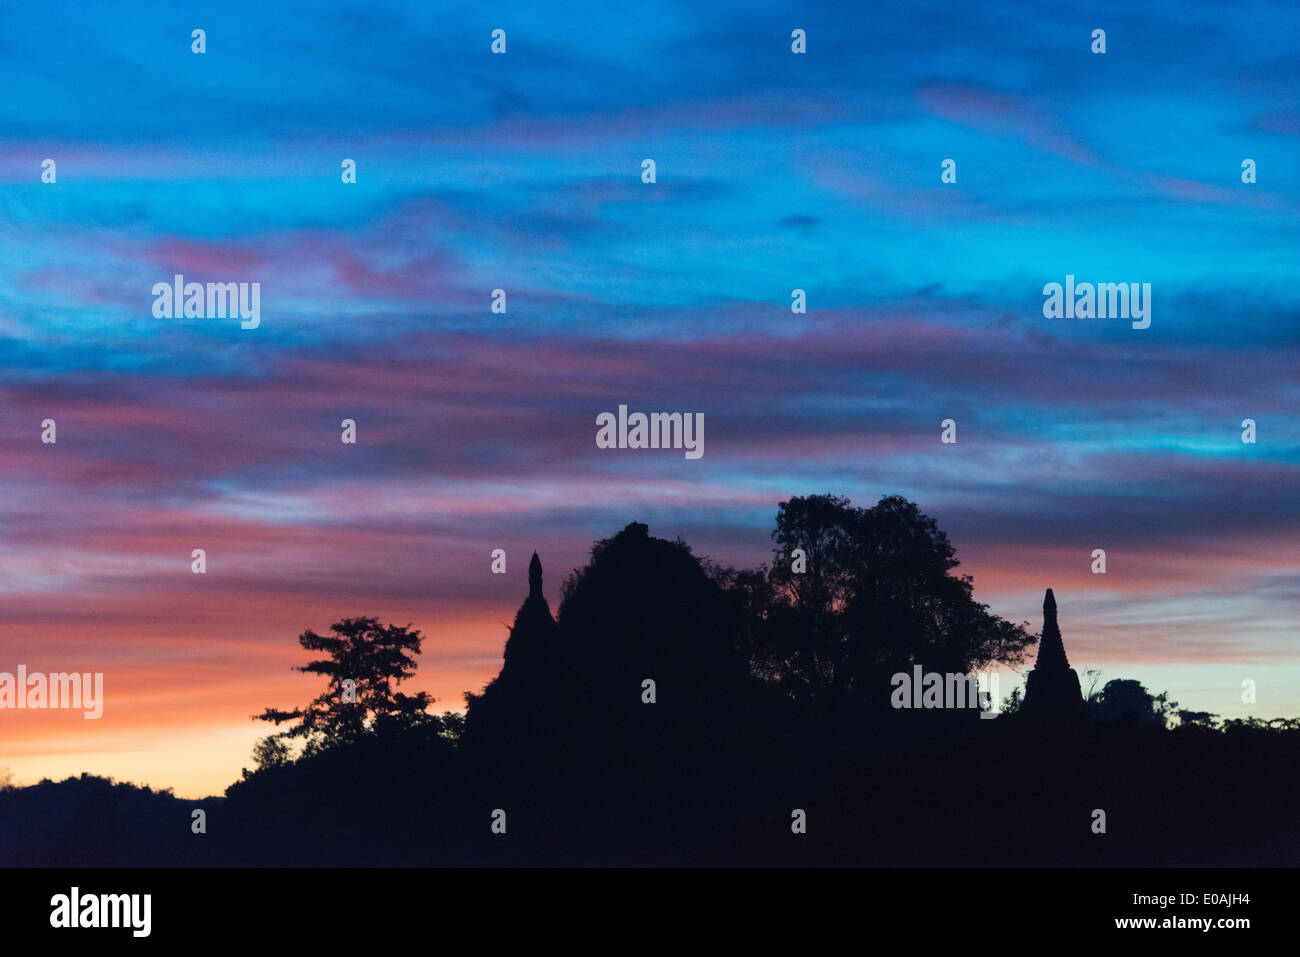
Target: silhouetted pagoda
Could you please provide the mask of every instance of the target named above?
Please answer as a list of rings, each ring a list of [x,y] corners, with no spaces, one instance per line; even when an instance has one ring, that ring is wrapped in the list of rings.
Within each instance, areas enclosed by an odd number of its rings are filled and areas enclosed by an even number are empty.
[[[1057,607],[1051,588],[1046,591],[1043,608],[1044,621],[1036,662],[1028,677],[1022,711],[1027,718],[1075,718],[1084,716],[1084,706],[1078,674],[1069,666],[1057,621]]]
[[[536,717],[547,712],[554,699],[559,658],[558,628],[543,593],[542,566],[535,551],[529,565],[529,594],[518,610],[505,645],[502,670],[479,694],[466,694],[467,708],[466,738],[504,755],[516,756],[518,752],[534,750],[538,745],[535,736],[543,730]]]
[[[557,627],[542,591],[542,568],[538,554],[534,551],[529,566],[529,594],[519,609],[504,650],[502,677],[509,681],[511,675],[518,672],[529,673],[537,667],[541,658],[555,654],[553,643],[557,633]]]

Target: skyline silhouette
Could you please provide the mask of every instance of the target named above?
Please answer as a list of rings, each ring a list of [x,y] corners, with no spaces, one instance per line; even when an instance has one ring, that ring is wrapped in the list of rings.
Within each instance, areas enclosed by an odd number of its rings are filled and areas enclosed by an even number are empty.
[[[1220,724],[1126,678],[1113,678],[1085,699],[1066,656],[1052,588],[1044,593],[1042,640],[979,605],[943,531],[911,503],[892,495],[867,508],[825,494],[780,503],[771,566],[729,569],[695,556],[687,543],[657,538],[636,521],[591,547],[590,561],[566,578],[557,615],[550,612],[539,553],[528,563],[528,588],[508,634],[501,671],[481,692],[468,694],[466,716],[443,712],[417,686],[424,635],[374,618],[344,618],[324,634],[304,631],[298,644],[317,658],[299,667],[326,685],[308,705],[255,715],[275,727],[223,797],[194,801],[89,776],[0,791],[0,866],[529,865],[1206,865],[1288,863],[1300,848],[1300,830],[1290,808],[1300,780],[1294,757],[1300,721]],[[1037,645],[1026,696],[992,721],[940,692],[923,710],[900,709],[888,677],[905,669],[970,671],[998,661],[1022,664]],[[958,838],[993,827],[1000,845],[974,862]],[[1233,768],[1267,777],[1267,792],[1243,785]],[[1209,814],[1216,827],[1194,827]]]
[[[528,706],[540,712],[551,708],[557,700],[558,674],[587,674],[591,685],[602,679],[583,662],[586,655],[596,659],[603,653],[599,642],[593,636],[568,649],[558,643],[559,628],[544,593],[540,555],[534,550],[527,567],[528,592],[506,633],[499,670],[475,690],[465,688],[453,699],[438,698],[438,711],[478,717],[469,721],[473,740],[492,737],[493,712],[500,712],[502,698],[528,701]],[[1023,663],[1013,659],[989,662],[990,667],[1005,674],[1009,681],[1000,685],[999,704],[1014,690],[1028,717],[1083,716],[1085,701],[1077,672],[1069,666],[1058,624],[1054,591],[1049,587],[1044,595],[1042,642],[1038,647],[1032,667],[1015,667]],[[705,557],[703,568],[734,585],[749,575],[769,573],[767,563],[755,570],[724,569]],[[597,542],[597,551],[611,542],[649,538],[646,525],[634,522],[608,542]],[[721,629],[711,612],[699,626],[686,629],[695,633]],[[171,790],[167,783],[109,775],[124,782]],[[412,675],[425,685],[438,676],[431,674],[426,660],[424,671],[415,671],[419,662],[412,662]],[[185,794],[195,799],[219,793],[237,778],[233,775],[207,794]],[[584,572],[577,568],[564,583],[565,597]],[[1106,679],[1141,687],[1133,678],[1105,672]],[[1186,711],[1231,718],[1235,709],[1228,707],[1218,711]],[[12,768],[0,765],[18,784],[34,784],[15,775]],[[1224,688],[1219,699],[1230,702],[1237,689]],[[503,732],[506,740],[521,736],[517,727]],[[516,739],[511,749],[522,757],[524,750]],[[1258,709],[1245,705],[1250,717],[1259,719]],[[810,496],[808,501],[822,499],[835,503],[833,496]],[[689,618],[689,602],[678,610]],[[673,548],[691,550],[679,539]],[[78,776],[87,770],[74,768],[67,773]],[[619,679],[625,682],[632,680],[632,670]],[[62,780],[67,774],[43,776]],[[669,631],[682,631],[681,621]],[[567,658],[555,657],[559,647]],[[655,636],[647,635],[644,640],[653,643]],[[751,594],[740,600],[752,600]]]

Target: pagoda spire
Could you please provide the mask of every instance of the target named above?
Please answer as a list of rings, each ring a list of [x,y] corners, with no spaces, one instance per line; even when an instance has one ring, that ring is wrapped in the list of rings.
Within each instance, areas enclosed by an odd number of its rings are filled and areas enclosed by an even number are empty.
[[[542,568],[538,554],[534,550],[529,566],[529,598],[543,598],[542,587]]]
[[[1052,588],[1047,588],[1043,604],[1044,622],[1035,667],[1056,670],[1065,670],[1069,668],[1068,660],[1064,651],[1063,642],[1057,621],[1057,608]]]

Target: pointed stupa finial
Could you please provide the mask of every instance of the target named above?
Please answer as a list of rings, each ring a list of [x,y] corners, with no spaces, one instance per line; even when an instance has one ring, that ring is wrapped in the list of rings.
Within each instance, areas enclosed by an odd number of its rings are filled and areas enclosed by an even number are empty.
[[[529,566],[529,598],[542,598],[542,568],[538,554],[534,550]]]
[[[1041,668],[1066,670],[1069,666],[1063,647],[1063,643],[1057,620],[1057,607],[1052,588],[1047,588],[1043,604],[1044,621],[1035,668]]]

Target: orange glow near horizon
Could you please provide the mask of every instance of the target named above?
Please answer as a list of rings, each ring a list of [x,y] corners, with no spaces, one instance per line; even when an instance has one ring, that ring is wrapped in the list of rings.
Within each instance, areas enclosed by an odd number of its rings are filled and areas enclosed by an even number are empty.
[[[241,768],[252,768],[251,750],[258,739],[276,730],[275,725],[251,719],[267,706],[288,709],[305,703],[321,691],[322,679],[291,670],[311,658],[296,642],[296,631],[272,648],[246,645],[217,656],[211,648],[180,683],[176,664],[103,664],[104,655],[80,655],[76,670],[104,672],[105,711],[100,719],[86,719],[80,710],[0,710],[4,749],[0,756],[0,768],[8,767],[16,784],[31,785],[44,778],[59,780],[85,772],[161,789],[174,788],[178,796],[193,798],[219,794],[240,777]],[[441,645],[427,630],[418,670],[402,689],[428,691],[435,697],[434,711],[464,711],[463,691],[478,692],[499,670],[505,631],[497,622],[475,618],[446,622],[437,633],[457,636]],[[57,664],[46,652],[0,667],[11,674],[19,663],[27,665],[29,673],[71,670],[63,653]]]

